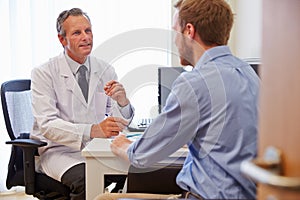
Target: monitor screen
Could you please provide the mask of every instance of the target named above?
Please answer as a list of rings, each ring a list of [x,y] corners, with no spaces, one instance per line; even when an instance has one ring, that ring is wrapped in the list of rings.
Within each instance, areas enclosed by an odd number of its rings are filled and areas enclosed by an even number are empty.
[[[249,58],[245,59],[242,59],[249,64],[251,66],[258,76],[260,76],[260,71],[261,63],[259,58]]]
[[[159,67],[158,70],[158,112],[161,113],[163,107],[165,106],[166,100],[171,90],[172,85],[176,78],[184,71],[185,71],[183,67]]]
[[[260,72],[259,74],[260,71],[259,70],[260,64],[258,63],[249,63],[250,67],[251,66],[258,76],[260,76]]]
[[[161,113],[162,109],[165,105],[166,104],[166,100],[171,90],[172,85],[175,80],[185,69],[182,67],[159,67],[158,70],[158,113]],[[259,76],[259,69],[260,63],[258,62],[248,62],[250,65]]]

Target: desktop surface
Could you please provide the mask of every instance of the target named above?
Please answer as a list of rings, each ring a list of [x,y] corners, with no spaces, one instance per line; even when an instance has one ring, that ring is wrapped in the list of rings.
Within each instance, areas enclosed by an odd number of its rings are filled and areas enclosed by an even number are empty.
[[[113,154],[110,148],[111,143],[109,139],[99,138],[94,138],[82,151],[82,156],[86,158],[86,199],[91,200],[95,198],[99,194],[104,192],[104,176],[107,175],[117,174],[122,175],[127,175],[130,163],[120,158]],[[169,156],[169,159],[174,160],[187,157],[188,152],[188,148],[183,147]],[[129,134],[136,134],[134,133],[126,133]]]

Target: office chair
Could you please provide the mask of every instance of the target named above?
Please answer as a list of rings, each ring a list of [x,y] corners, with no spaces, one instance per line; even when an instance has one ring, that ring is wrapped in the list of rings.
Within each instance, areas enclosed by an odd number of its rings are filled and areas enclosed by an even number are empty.
[[[64,185],[60,182],[42,173],[35,172],[35,156],[39,155],[37,149],[40,147],[47,145],[48,143],[37,140],[30,139],[30,131],[33,125],[33,116],[31,108],[31,94],[30,87],[31,81],[28,79],[24,79],[20,80],[13,80],[5,82],[1,85],[1,96],[2,108],[7,132],[11,140],[5,143],[12,145],[10,158],[8,166],[8,171],[6,183],[6,187],[9,189],[15,186],[25,186],[25,193],[43,200],[54,199],[69,199],[69,188]]]

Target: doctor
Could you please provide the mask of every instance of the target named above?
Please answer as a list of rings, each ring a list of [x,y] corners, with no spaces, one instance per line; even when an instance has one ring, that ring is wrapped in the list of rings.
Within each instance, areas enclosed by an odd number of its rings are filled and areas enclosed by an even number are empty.
[[[41,158],[39,169],[51,177],[63,183],[69,187],[71,191],[70,199],[85,199],[85,160],[81,155],[81,151],[92,138],[106,138],[118,135],[128,124],[133,116],[133,108],[130,104],[123,87],[117,80],[117,76],[113,67],[103,61],[89,55],[91,54],[93,43],[93,34],[90,20],[87,14],[77,8],[73,8],[62,12],[57,19],[57,25],[58,38],[64,49],[63,53],[51,59],[46,63],[34,69],[33,68],[31,80],[32,97],[34,120],[33,135],[47,142],[49,144],[39,151]],[[125,177],[119,180],[115,177],[110,177],[110,181],[117,181],[121,182],[120,188]],[[85,85],[82,90],[80,85],[83,81]],[[115,117],[104,117],[107,113]],[[79,73],[83,67],[83,75]]]

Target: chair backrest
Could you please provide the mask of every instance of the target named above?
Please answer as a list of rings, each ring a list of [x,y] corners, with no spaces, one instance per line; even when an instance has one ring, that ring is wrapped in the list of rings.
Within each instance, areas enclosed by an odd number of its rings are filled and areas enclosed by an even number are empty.
[[[33,118],[31,100],[31,95],[30,86],[31,82],[30,79],[20,79],[16,80],[13,80],[5,82],[1,85],[1,96],[2,108],[7,131],[11,140],[15,139],[22,133],[30,133],[33,126]]]
[[[29,147],[24,148],[13,145],[10,160],[8,166],[8,173],[6,183],[7,188],[9,189],[14,186],[25,186],[25,192],[41,199],[56,199],[53,197],[59,197],[59,199],[69,199],[70,191],[68,187],[42,173],[38,173],[34,171],[35,167],[34,162],[34,156],[32,152],[36,147]],[[29,133],[31,132],[33,125],[32,100],[30,87],[31,83],[30,79],[20,79],[16,80],[13,80],[2,83],[1,88],[1,99],[4,118],[8,134],[11,140],[15,140],[16,138],[29,139]],[[34,183],[30,182],[33,178]],[[25,184],[29,181],[30,184]],[[25,166],[23,162],[26,162]]]

